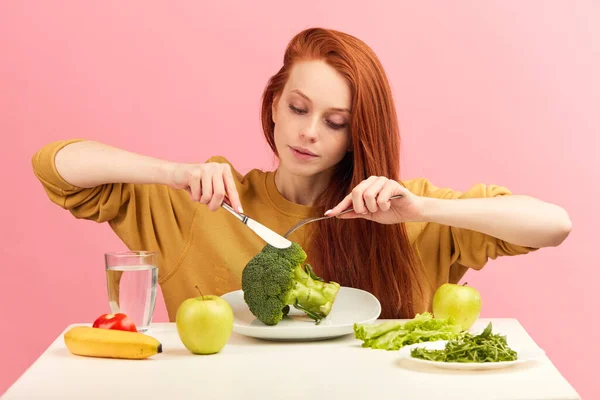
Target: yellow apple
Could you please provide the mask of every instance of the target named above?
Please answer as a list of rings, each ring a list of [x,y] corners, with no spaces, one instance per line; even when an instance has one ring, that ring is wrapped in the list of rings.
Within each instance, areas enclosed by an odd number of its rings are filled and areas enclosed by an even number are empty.
[[[435,317],[442,319],[453,317],[456,323],[460,326],[462,330],[469,330],[479,317],[481,310],[481,298],[479,292],[474,288],[469,286],[447,283],[440,286],[436,291],[433,298],[432,310]]]
[[[176,316],[176,325],[178,334],[182,342],[187,349],[194,354],[214,354],[220,352],[227,343],[232,333],[234,316],[231,307],[225,300],[218,296],[214,295],[199,296],[187,299],[180,304]]]

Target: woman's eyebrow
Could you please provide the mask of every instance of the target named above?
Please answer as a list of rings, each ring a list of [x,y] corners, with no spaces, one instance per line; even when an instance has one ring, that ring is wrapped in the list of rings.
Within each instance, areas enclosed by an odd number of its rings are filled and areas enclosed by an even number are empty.
[[[312,102],[312,100],[305,94],[300,90],[299,89],[296,89],[292,90],[292,92],[297,94],[304,98],[305,99],[310,102]],[[349,109],[345,108],[330,108],[330,110],[349,113],[351,112]]]

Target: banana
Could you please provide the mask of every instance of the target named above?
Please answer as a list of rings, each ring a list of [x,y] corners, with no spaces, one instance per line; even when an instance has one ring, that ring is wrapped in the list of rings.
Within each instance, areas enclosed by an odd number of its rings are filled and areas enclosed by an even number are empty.
[[[156,339],[148,335],[137,332],[88,327],[90,326],[75,326],[68,330],[64,335],[64,341],[66,346],[70,352],[76,355],[94,357],[116,358],[131,359],[144,359],[162,352],[162,344]]]

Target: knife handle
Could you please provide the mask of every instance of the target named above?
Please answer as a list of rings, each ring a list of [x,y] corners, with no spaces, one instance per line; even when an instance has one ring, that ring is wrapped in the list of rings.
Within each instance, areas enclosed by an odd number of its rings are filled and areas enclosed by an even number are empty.
[[[237,218],[243,223],[246,224],[248,217],[235,211],[228,202],[224,200],[221,206],[228,211]]]

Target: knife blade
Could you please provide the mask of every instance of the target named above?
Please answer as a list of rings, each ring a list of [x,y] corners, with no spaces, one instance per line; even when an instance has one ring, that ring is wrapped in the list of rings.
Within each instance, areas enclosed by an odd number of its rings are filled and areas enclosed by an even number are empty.
[[[224,201],[221,206],[231,213],[266,242],[272,246],[278,248],[282,249],[290,247],[292,244],[291,242],[275,232],[265,226],[254,220],[250,218],[244,214],[238,213],[228,204]]]

